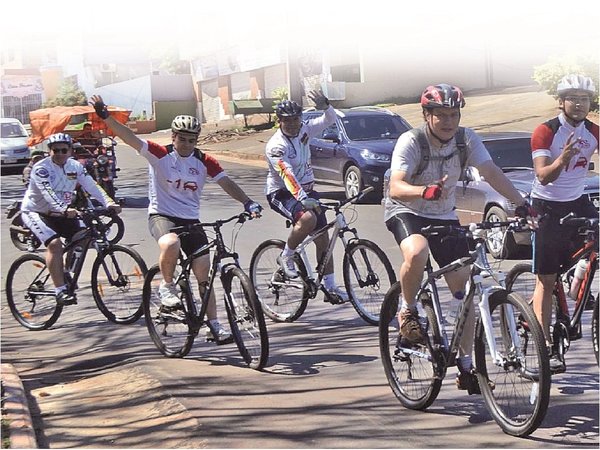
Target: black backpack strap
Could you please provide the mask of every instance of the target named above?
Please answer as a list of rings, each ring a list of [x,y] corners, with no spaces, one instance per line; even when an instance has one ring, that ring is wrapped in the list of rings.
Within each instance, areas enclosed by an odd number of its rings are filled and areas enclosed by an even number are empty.
[[[428,165],[430,160],[430,147],[426,137],[424,129],[421,127],[419,128],[414,128],[409,131],[413,134],[417,141],[419,145],[421,152],[421,157],[418,166],[413,174],[411,179],[413,180],[417,177],[422,174]]]
[[[167,149],[167,153],[173,153],[171,152],[175,151],[174,146],[173,144],[169,144],[164,147]]]
[[[461,178],[463,177],[465,169],[467,165],[468,154],[467,156],[467,148],[465,140],[465,128],[460,126],[455,136],[455,142],[459,153],[461,172]]]
[[[592,128],[594,127],[594,123],[589,120],[590,119],[586,119],[588,118],[584,119],[584,125],[587,130],[591,133],[593,133]]]
[[[196,148],[195,148],[193,153],[194,157],[198,159],[203,162],[204,162],[205,158],[205,156],[203,152],[200,149]]]

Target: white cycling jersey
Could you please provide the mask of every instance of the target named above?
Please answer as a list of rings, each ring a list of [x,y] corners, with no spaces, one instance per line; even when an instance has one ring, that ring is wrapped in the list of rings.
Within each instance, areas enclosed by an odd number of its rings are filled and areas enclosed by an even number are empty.
[[[150,141],[145,141],[139,153],[149,161],[149,214],[159,214],[184,219],[199,219],[200,196],[208,176],[216,181],[227,176],[223,169],[215,158],[196,149],[190,156],[184,157],[175,151],[172,145],[166,147]]]
[[[290,191],[296,200],[301,201],[307,196],[306,190],[311,190],[314,183],[314,174],[311,165],[311,157],[309,145],[310,139],[317,136],[326,128],[334,123],[336,118],[335,108],[329,106],[321,116],[303,123],[297,137],[287,137],[279,130],[271,137],[266,146],[266,155],[269,169],[265,191],[267,195],[281,189],[286,189]]]
[[[64,213],[72,201],[77,183],[79,183],[83,189],[106,207],[115,203],[97,184],[81,163],[74,159],[68,159],[62,167],[53,162],[51,157],[47,157],[35,164],[32,170],[28,187],[23,200],[21,210],[28,212],[35,212],[46,215],[53,213]]]

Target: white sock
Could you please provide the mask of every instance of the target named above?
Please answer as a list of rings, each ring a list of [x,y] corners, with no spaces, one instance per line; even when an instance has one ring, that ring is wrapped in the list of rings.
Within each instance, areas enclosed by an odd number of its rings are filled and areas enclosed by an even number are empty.
[[[285,257],[289,257],[293,255],[295,251],[295,249],[291,249],[289,248],[287,242],[282,252],[282,255]]]
[[[57,295],[62,292],[67,290],[67,286],[66,284],[55,288],[55,294],[57,294]]]
[[[470,355],[466,356],[462,356],[458,358],[458,366],[459,370],[464,371],[469,371],[472,366],[472,357],[473,356]]]
[[[335,289],[337,286],[335,279],[335,275],[333,273],[324,275],[323,280],[324,287],[328,290]]]

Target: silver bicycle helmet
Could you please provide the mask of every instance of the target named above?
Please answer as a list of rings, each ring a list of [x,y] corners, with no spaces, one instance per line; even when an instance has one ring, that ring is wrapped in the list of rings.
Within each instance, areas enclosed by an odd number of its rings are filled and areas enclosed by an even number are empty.
[[[558,83],[557,88],[557,92],[559,96],[565,95],[568,92],[574,90],[580,90],[585,91],[591,95],[595,94],[596,89],[594,84],[591,78],[586,76],[575,74],[571,74],[562,78]]]
[[[183,132],[190,133],[199,134],[201,130],[201,126],[199,120],[195,117],[187,115],[178,115],[173,119],[172,123],[171,128],[173,132]]]

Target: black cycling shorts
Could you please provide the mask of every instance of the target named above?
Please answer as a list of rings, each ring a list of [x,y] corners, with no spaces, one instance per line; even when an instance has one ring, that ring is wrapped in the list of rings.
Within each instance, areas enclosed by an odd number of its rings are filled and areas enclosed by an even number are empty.
[[[294,198],[292,194],[286,189],[281,189],[268,195],[267,200],[271,208],[295,224],[304,211],[302,203]],[[328,223],[325,215],[325,211],[322,210],[317,216],[317,223],[314,231],[321,229]],[[308,197],[313,199],[320,200],[319,194],[315,191],[309,191],[307,194]]]
[[[199,219],[184,219],[158,214],[150,214],[148,220],[150,232],[157,242],[163,235],[170,233],[171,228],[192,224],[199,223]],[[180,236],[181,248],[187,255],[191,255],[195,251],[203,246],[208,244],[208,239],[206,234],[202,228],[196,226],[191,233]],[[208,249],[200,253],[200,255],[209,254]]]

